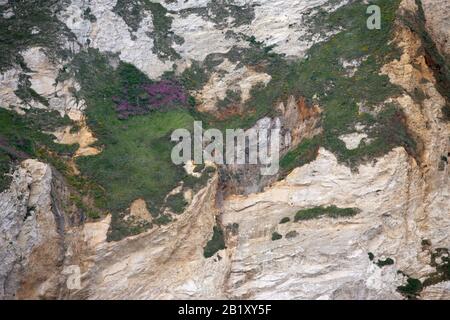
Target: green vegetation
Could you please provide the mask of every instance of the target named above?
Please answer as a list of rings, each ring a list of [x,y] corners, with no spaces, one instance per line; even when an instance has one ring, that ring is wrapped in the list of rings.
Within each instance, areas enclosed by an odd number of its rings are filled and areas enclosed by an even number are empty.
[[[43,47],[48,49],[46,53],[52,58],[63,57],[67,57],[70,53],[68,49],[64,49],[64,44],[67,39],[74,40],[75,36],[68,30],[66,26],[57,19],[55,13],[59,11],[66,4],[66,0],[60,1],[34,0],[11,1],[0,7],[0,48],[0,72],[7,70],[12,64],[16,63],[22,66],[23,62],[20,52],[30,47]],[[11,18],[5,18],[3,14],[8,10],[13,10],[14,14]]]
[[[412,278],[400,271],[398,272],[406,276],[407,276],[407,281],[406,285],[400,286],[397,289],[398,293],[399,292],[408,299],[417,299],[417,297],[423,289],[423,285],[419,279]]]
[[[208,241],[204,249],[204,257],[207,258],[211,257],[218,251],[226,248],[225,243],[223,230],[218,226],[214,226],[213,229],[213,234],[212,239]]]
[[[430,265],[435,268],[436,271],[428,274],[422,282],[418,279],[413,278],[401,271],[397,272],[404,275],[407,277],[407,283],[404,285],[397,288],[398,291],[408,299],[417,299],[417,297],[425,287],[431,286],[436,284],[450,280],[450,263],[449,250],[446,248],[438,248],[431,252],[431,261]]]
[[[431,266],[437,270],[426,277],[423,283],[424,287],[433,285],[442,282],[450,280],[450,261],[449,250],[446,248],[437,248],[431,255]]]
[[[385,260],[378,260],[376,263],[377,266],[381,268],[385,266],[392,265],[394,264],[394,260],[390,258],[386,258]]]
[[[111,223],[115,227],[108,230],[107,239],[109,241],[119,241],[125,237],[139,234],[153,227],[151,223],[147,222],[135,223],[133,222],[129,223],[124,220],[122,215],[113,215]],[[168,223],[168,222],[163,221],[166,216],[160,216],[158,221],[154,222],[160,225]]]
[[[339,208],[335,206],[330,206],[328,207],[316,207],[308,209],[301,210],[296,213],[295,217],[295,221],[301,221],[306,220],[317,219],[325,216],[330,218],[349,217],[356,215],[358,212],[358,210],[354,208]]]
[[[290,218],[289,217],[285,217],[281,219],[279,223],[282,224],[284,224],[290,222]]]
[[[80,96],[84,98],[88,107],[86,111],[87,123],[99,141],[95,144],[103,150],[99,155],[78,158],[77,163],[84,177],[102,187],[104,191],[99,203],[103,203],[102,209],[113,214],[112,230],[120,219],[119,213],[124,211],[135,199],[142,198],[146,200],[153,214],[157,216],[162,208],[165,196],[184,179],[194,187],[207,182],[208,174],[201,178],[195,178],[187,175],[182,167],[173,164],[170,157],[173,144],[170,140],[170,135],[174,129],[192,127],[193,119],[188,110],[176,108],[166,112],[154,111],[146,115],[133,117],[123,120],[118,120],[113,97],[121,95],[123,88],[130,88],[127,93],[130,99],[134,97],[133,84],[152,83],[145,75],[129,64],[120,63],[116,70],[108,62],[116,57],[101,54],[96,50],[90,49],[77,54],[61,75],[62,79],[71,75],[75,77],[81,85]],[[121,232],[113,235],[115,240],[120,235],[126,235],[123,225]],[[162,218],[155,223],[164,223],[168,219]],[[174,202],[175,210],[179,209],[178,202]]]
[[[311,139],[304,139],[297,147],[290,151],[281,159],[280,164],[281,171],[280,178],[285,177],[287,173],[293,170],[294,168],[302,166],[312,161],[316,158],[320,146],[321,140],[321,136],[316,136]]]
[[[161,214],[158,218],[154,219],[155,223],[159,225],[164,225],[168,224],[173,221],[172,220],[170,216],[163,214]]]
[[[194,61],[191,66],[191,67],[184,70],[180,78],[180,81],[184,86],[187,90],[200,90],[209,79],[209,73],[207,69],[202,67],[202,65],[198,62]]]
[[[171,211],[177,214],[179,214],[183,213],[185,208],[188,204],[188,203],[185,199],[183,194],[181,193],[176,193],[178,194],[171,195],[167,198],[166,205],[167,206],[171,209]]]
[[[153,53],[157,54],[158,57],[163,60],[180,58],[179,54],[172,48],[172,43],[183,43],[184,40],[170,31],[173,18],[167,15],[167,10],[159,3],[153,2],[149,0],[118,0],[113,10],[116,13],[123,18],[132,31],[137,31],[144,17],[144,14],[146,10],[151,12],[154,30],[150,35],[154,41]]]
[[[33,100],[42,104],[48,107],[49,104],[47,99],[46,99],[40,95],[34,90],[31,87],[30,76],[29,76],[25,74],[21,74],[19,77],[18,89],[14,92],[18,98],[22,99],[25,103],[29,103]]]
[[[374,254],[371,252],[368,253],[369,259],[371,261],[375,260],[374,259]]]
[[[108,58],[93,50],[80,53],[73,61],[69,71],[74,73],[81,85],[81,93],[86,100],[88,107],[86,112],[88,125],[92,128],[98,140],[97,144],[103,148],[102,153],[96,156],[78,158],[78,163],[82,171],[94,180],[99,182],[108,192],[109,209],[114,211],[123,210],[134,200],[142,197],[154,205],[161,204],[166,194],[173,189],[184,176],[184,171],[182,167],[173,165],[170,156],[172,145],[170,141],[170,134],[174,129],[192,126],[193,119],[186,110],[174,110],[167,112],[160,112],[156,111],[148,115],[130,118],[125,120],[118,119],[112,97],[119,94],[124,85],[141,81],[145,76],[132,66],[123,63],[115,70],[108,64]]]
[[[185,16],[191,14],[196,14],[201,16],[205,19],[213,22],[216,28],[220,29],[233,27],[237,27],[250,24],[255,17],[253,5],[249,4],[245,4],[240,6],[235,4],[233,0],[210,0],[206,7],[192,8],[181,10],[181,14]],[[229,22],[229,18],[232,18],[231,23]]]
[[[272,235],[272,241],[276,241],[282,239],[282,235],[277,232],[273,232]]]
[[[52,111],[37,109],[29,109],[24,116],[27,120],[29,122],[37,129],[39,128],[42,131],[51,132],[57,130],[55,129],[66,127],[70,125],[73,125],[73,121],[66,115],[62,118],[58,111]]]
[[[218,107],[220,111],[230,106],[240,105],[241,101],[241,92],[239,91],[234,91],[229,89],[226,91],[226,95],[224,99],[217,102],[217,107]]]
[[[65,123],[64,119],[54,112],[50,112],[35,110],[24,115],[20,116],[13,112],[0,108],[0,191],[2,191],[9,185],[10,177],[4,175],[10,171],[12,164],[30,157],[46,160],[56,166],[57,164],[55,160],[56,156],[62,157],[72,155],[78,147],[77,145],[69,146],[57,144],[53,142],[54,136],[42,133],[41,130],[42,119],[53,118],[55,121],[46,123],[45,129],[53,129]]]
[[[382,11],[382,30],[368,30],[366,26],[366,4],[354,2],[331,13],[322,13],[323,17],[316,23],[323,24],[325,29],[336,29],[340,26],[343,30],[326,41],[315,45],[308,51],[307,58],[299,61],[288,61],[283,56],[273,53],[271,48],[251,37],[245,39],[251,44],[249,48],[233,48],[224,56],[233,61],[252,66],[259,71],[269,73],[272,79],[267,86],[256,86],[251,93],[251,98],[245,105],[245,113],[219,120],[207,115],[197,115],[206,123],[219,128],[248,128],[263,116],[276,116],[275,106],[292,95],[298,98],[302,96],[311,102],[313,98],[323,109],[322,125],[324,130],[322,135],[305,141],[296,149],[288,153],[280,162],[284,174],[314,159],[319,146],[323,146],[335,154],[339,161],[354,167],[359,163],[364,162],[386,153],[396,146],[403,146],[414,156],[416,146],[406,129],[402,112],[394,105],[385,105],[381,113],[374,115],[360,111],[357,104],[362,104],[366,110],[371,110],[376,106],[383,105],[387,98],[401,93],[400,89],[389,82],[388,76],[380,75],[380,70],[383,65],[399,56],[399,52],[392,40],[392,28],[399,1],[377,0],[372,3],[379,5]],[[357,149],[347,150],[344,143],[338,137],[343,134],[354,132],[356,124],[365,124],[371,143],[361,144]],[[359,60],[361,64],[354,76],[349,77],[341,64],[342,60],[350,61]]]
[[[195,192],[201,189],[214,172],[214,168],[198,168],[203,174],[198,178],[187,174],[182,166],[173,165],[170,157],[173,144],[170,140],[171,131],[181,128],[191,129],[194,119],[187,108],[174,108],[168,111],[153,111],[147,114],[120,120],[117,115],[114,97],[120,96],[126,87],[127,100],[140,99],[140,85],[154,83],[133,66],[122,62],[115,70],[109,62],[114,56],[102,55],[96,50],[90,49],[78,54],[66,68],[65,72],[60,75],[61,80],[71,75],[75,77],[81,85],[80,95],[86,102],[88,107],[86,111],[87,123],[98,139],[96,145],[103,150],[99,155],[78,158],[77,163],[84,178],[101,187],[105,191],[97,194],[97,201],[103,211],[110,211],[113,216],[109,240],[116,240],[145,229],[130,225],[123,221],[121,213],[136,199],[141,198],[147,202],[156,224],[168,224],[172,219],[169,215],[161,215],[166,206],[176,213],[182,213],[187,204],[181,194],[169,196],[165,202],[166,195],[183,181],[183,188],[191,188]]]

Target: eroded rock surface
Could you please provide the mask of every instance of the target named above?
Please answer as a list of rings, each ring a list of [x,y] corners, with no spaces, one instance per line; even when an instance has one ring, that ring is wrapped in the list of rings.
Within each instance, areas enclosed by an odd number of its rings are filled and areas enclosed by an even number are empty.
[[[255,181],[253,171],[228,170],[240,177],[240,182],[233,182],[235,194],[222,199],[224,184],[219,170],[196,195],[189,188],[189,206],[168,225],[156,226],[140,234],[117,241],[107,242],[112,216],[108,215],[99,221],[83,223],[84,217],[68,204],[71,190],[51,166],[34,160],[26,160],[16,168],[10,188],[0,194],[0,297],[5,299],[24,298],[107,299],[211,299],[403,299],[397,288],[404,285],[408,276],[425,282],[434,271],[432,255],[437,250],[450,248],[450,192],[448,158],[450,151],[450,128],[442,113],[447,101],[437,88],[437,80],[421,49],[423,39],[397,19],[395,41],[401,52],[400,57],[383,66],[381,72],[402,89],[401,94],[390,98],[404,110],[406,126],[418,144],[416,155],[409,153],[402,147],[395,148],[385,155],[352,168],[338,161],[335,155],[324,148],[320,148],[316,160],[294,170],[281,181]],[[157,78],[177,64],[181,70],[195,60],[202,61],[211,53],[225,54],[234,46],[247,46],[246,42],[226,31],[252,36],[268,45],[276,44],[275,52],[299,59],[312,44],[324,39],[322,34],[309,38],[311,31],[302,24],[302,19],[318,8],[334,10],[347,1],[256,1],[249,9],[247,1],[235,1],[247,14],[245,23],[232,16],[219,24],[207,9],[209,1],[175,1],[161,2],[172,18],[171,32],[181,38],[171,44],[178,56],[161,58],[155,51],[153,15],[145,11],[138,27],[134,31],[113,9],[117,2],[113,0],[73,0],[59,17],[75,35],[80,47],[90,47],[117,54],[122,60],[133,64],[152,78]],[[72,87],[78,87],[71,79],[55,86],[59,65],[51,63],[38,47],[23,52],[33,90],[49,99],[49,106],[32,105],[27,107],[48,107],[82,122],[84,105],[74,100]],[[280,117],[259,119],[255,128],[279,128],[285,130],[284,150],[320,133],[320,105],[310,105],[303,99],[297,100],[292,96],[278,106]],[[222,73],[213,73],[205,87],[198,92],[204,99],[203,110],[215,112],[216,102],[224,98],[230,86],[241,91],[243,99],[247,99],[253,85],[269,82],[269,75],[223,61]],[[434,9],[446,3],[423,0],[423,6],[429,30],[442,54],[448,54],[447,10]],[[14,68],[1,75],[0,97],[2,106],[22,112],[26,105],[15,94],[22,68]],[[100,151],[89,146],[96,141],[87,128],[74,135],[67,128],[57,134],[60,143],[80,142],[78,157],[95,154]],[[295,219],[299,210],[332,206],[355,209],[355,216],[327,217],[307,220]],[[449,299],[449,280],[444,279],[422,289],[419,297],[425,299]],[[215,226],[224,231],[226,248],[205,259],[204,249],[211,237]],[[150,210],[141,198],[131,205],[129,216],[148,221]],[[350,151],[367,137],[360,131],[341,137]],[[402,0],[398,14],[417,14],[419,9],[415,0]],[[67,281],[74,266],[80,270],[80,288],[67,287]],[[351,77],[358,62],[340,61]],[[194,165],[187,165],[186,171],[194,175]],[[423,99],[417,99],[416,90],[423,92]],[[88,7],[92,16],[88,20],[85,14]],[[384,265],[376,265],[380,261],[393,261]]]

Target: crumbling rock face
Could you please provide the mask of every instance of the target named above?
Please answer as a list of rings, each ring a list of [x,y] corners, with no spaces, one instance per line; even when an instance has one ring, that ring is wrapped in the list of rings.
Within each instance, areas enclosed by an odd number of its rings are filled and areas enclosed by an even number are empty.
[[[399,20],[396,27],[396,41],[402,53],[399,59],[387,64],[381,71],[403,90],[402,94],[392,98],[405,113],[407,127],[419,145],[417,157],[413,157],[400,147],[353,170],[338,162],[334,154],[323,148],[319,149],[317,160],[293,170],[284,180],[271,184],[243,176],[240,186],[246,195],[236,195],[217,200],[224,182],[216,175],[193,199],[187,210],[169,225],[152,228],[144,233],[115,242],[106,242],[111,216],[79,226],[82,219],[63,205],[68,192],[55,173],[48,165],[32,160],[25,161],[16,171],[11,187],[0,195],[0,261],[1,298],[162,299],[180,298],[307,299],[403,299],[397,288],[406,282],[405,274],[424,281],[433,270],[430,254],[436,248],[450,248],[450,192],[448,158],[450,150],[450,126],[443,118],[442,109],[447,101],[436,88],[437,82],[421,50],[422,39]],[[284,128],[288,141],[284,150],[317,133],[319,107],[308,107],[304,101],[292,99],[279,107],[283,117],[274,119],[264,118],[257,125],[266,128]],[[97,21],[87,26],[75,19],[77,4],[85,1],[72,1],[73,7],[67,8],[67,24],[71,21],[79,39],[90,37],[93,46],[117,52],[126,47],[122,40],[105,42],[111,22],[117,19],[105,5],[111,0],[91,1]],[[356,216],[295,221],[297,210],[333,205],[343,208],[358,208]],[[203,250],[216,225],[225,230],[226,249],[220,250],[211,258],[204,258]],[[443,281],[424,288],[419,297],[425,299],[449,299],[449,281]],[[68,289],[64,269],[68,266],[75,266],[81,269],[81,287]],[[177,49],[187,58],[195,49],[187,46],[210,29],[200,28],[202,32],[192,34],[193,38]],[[265,21],[260,13],[279,1],[261,1],[262,5],[256,8],[254,28]],[[418,8],[415,0],[402,0],[399,12],[417,14]],[[174,10],[195,7],[199,1],[180,1],[164,4]],[[125,61],[138,62],[134,44],[120,54]],[[183,20],[182,16],[172,24],[176,33],[182,34]],[[278,50],[283,50],[283,37],[272,34],[269,42],[281,44]],[[445,50],[438,31],[429,25],[435,41]],[[423,1],[428,23],[434,24],[428,8],[432,1]],[[376,261],[391,258],[394,263],[378,267]],[[212,23],[197,15],[189,14],[190,19],[194,16],[212,28]],[[117,23],[120,33],[130,31],[121,23]],[[148,16],[139,28],[150,27]],[[154,74],[162,73],[165,66],[158,65]],[[424,92],[423,99],[417,99],[416,90]],[[274,231],[281,235],[281,239],[272,239]],[[111,19],[102,27],[101,19]],[[289,218],[289,222],[280,224],[282,218]],[[291,9],[284,19],[290,20]],[[148,72],[143,62],[140,68]]]
[[[450,13],[450,3],[445,0],[421,0],[426,20],[426,26],[429,32],[436,43],[442,55],[446,56],[449,63],[450,61],[450,22],[448,18]]]
[[[68,209],[63,210],[68,191],[58,176],[49,165],[31,159],[23,162],[14,173],[12,183],[9,189],[0,194],[0,227],[1,231],[0,246],[0,255],[2,263],[0,269],[0,297],[4,299],[16,298],[21,299],[54,298],[59,296],[64,278],[62,274],[69,234],[65,233],[68,226],[75,226],[81,224],[81,217],[77,215],[75,211],[72,215]]]
[[[166,226],[156,227],[142,234],[124,239],[118,242],[105,242],[110,219],[108,216],[103,222],[87,223],[84,228],[83,235],[89,246],[85,252],[85,257],[81,268],[83,275],[81,290],[71,291],[68,298],[105,299],[147,299],[152,298],[159,299],[207,297],[226,297],[221,294],[221,287],[229,265],[226,255],[212,259],[204,259],[203,254],[203,248],[211,236],[218,212],[215,206],[215,198],[218,178],[217,174],[205,188],[195,195],[191,204],[187,209],[177,220]]]
[[[58,111],[61,116],[67,115],[72,119],[76,121],[81,121],[85,105],[83,100],[77,100],[73,93],[79,90],[79,86],[73,79],[69,79],[62,81],[57,80],[61,66],[49,60],[42,48],[37,47],[33,47],[21,53],[28,70],[23,70],[19,67],[13,68],[0,75],[0,107],[11,109],[21,114],[26,110],[31,108],[44,109]],[[30,88],[47,101],[46,104],[33,100],[27,101],[23,101],[16,95],[15,91],[19,89],[20,75],[28,76],[31,84]]]
[[[270,137],[270,130],[279,130],[280,134],[280,158],[293,148],[295,148],[302,140],[313,137],[321,132],[320,121],[321,109],[316,105],[309,105],[302,96],[297,101],[294,96],[290,96],[287,101],[286,106],[283,102],[279,104],[278,109],[280,116],[275,118],[266,117],[259,120],[251,129],[257,133],[258,137],[262,134],[262,130],[267,130],[268,134],[268,138],[262,144],[258,138],[257,146],[253,146],[247,145],[246,148],[256,150],[263,147],[270,151],[271,142]],[[258,162],[258,164],[247,164],[243,165],[237,164],[223,166],[221,169],[221,189],[224,196],[231,194],[249,194],[262,191],[266,187],[278,179],[278,175],[262,175],[261,168],[268,167]]]

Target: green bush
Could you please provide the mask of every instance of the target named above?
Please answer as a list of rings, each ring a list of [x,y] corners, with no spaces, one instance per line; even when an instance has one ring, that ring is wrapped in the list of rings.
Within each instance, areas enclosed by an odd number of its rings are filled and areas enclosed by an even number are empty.
[[[420,280],[408,276],[406,285],[397,287],[397,291],[399,292],[407,298],[410,299],[416,299],[417,297],[423,289],[423,286]]]
[[[379,260],[376,262],[377,266],[381,268],[385,266],[392,265],[394,264],[394,260],[390,258],[386,258],[385,260]]]
[[[335,206],[330,206],[328,207],[316,207],[308,209],[300,210],[296,213],[295,217],[295,221],[309,220],[313,219],[317,219],[325,216],[330,218],[349,217],[356,215],[358,212],[358,210],[354,208],[339,208]]]
[[[272,241],[274,241],[282,239],[282,235],[277,232],[273,232],[272,235]]]
[[[184,212],[185,208],[188,204],[188,203],[185,199],[183,194],[181,193],[176,193],[178,194],[171,195],[167,198],[166,205],[175,213],[180,214]]]
[[[285,217],[281,219],[279,223],[282,224],[288,223],[290,220],[290,218],[289,217]]]
[[[217,252],[226,248],[225,243],[223,230],[219,227],[214,225],[213,230],[213,234],[212,239],[208,241],[204,249],[204,257],[207,258],[211,257]]]

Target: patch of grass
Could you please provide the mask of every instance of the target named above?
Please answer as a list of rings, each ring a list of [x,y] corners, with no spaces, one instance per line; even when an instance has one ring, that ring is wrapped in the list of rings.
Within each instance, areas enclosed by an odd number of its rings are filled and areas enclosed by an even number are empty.
[[[176,193],[178,194],[171,195],[167,198],[166,203],[166,205],[170,208],[173,213],[179,214],[183,213],[188,203],[185,199],[183,194],[181,193]]]
[[[290,222],[290,218],[289,217],[285,217],[281,219],[279,223],[280,224],[284,224]]]
[[[0,192],[6,190],[9,186],[11,182],[12,178],[8,175],[11,169],[11,159],[9,155],[6,152],[0,151]]]
[[[282,235],[277,232],[273,232],[272,235],[271,239],[273,240],[271,241],[276,241],[282,239]]]
[[[72,120],[66,115],[62,118],[58,111],[51,110],[35,109],[31,109],[26,111],[25,118],[35,126],[35,128],[39,128],[42,131],[51,132],[57,129],[66,127],[74,124]]]
[[[211,240],[209,240],[204,248],[204,257],[207,258],[211,257],[217,253],[217,252],[226,248],[223,230],[218,226],[214,226],[213,229],[213,235]]]
[[[166,225],[172,222],[172,218],[170,216],[162,214],[157,219],[156,217],[153,221],[158,225]]]
[[[385,266],[392,265],[394,264],[394,260],[390,258],[386,258],[385,260],[378,260],[376,263],[377,266],[381,268]]]
[[[122,211],[128,207],[131,202],[138,198],[144,198],[150,205],[160,206],[166,194],[174,188],[185,175],[184,169],[180,166],[173,165],[170,157],[172,146],[170,135],[174,129],[192,126],[193,119],[187,111],[177,109],[166,112],[160,112],[156,111],[144,116],[137,116],[122,121],[117,118],[112,97],[119,93],[124,83],[140,82],[145,76],[132,66],[122,64],[115,70],[108,64],[108,58],[94,50],[81,53],[75,58],[70,68],[80,83],[82,88],[80,92],[86,100],[88,107],[86,111],[88,125],[94,132],[98,140],[97,144],[104,149],[99,155],[79,158],[77,162],[82,172],[101,185],[107,190],[107,197],[108,209],[114,212]]]
[[[279,176],[284,177],[293,169],[302,166],[314,160],[317,156],[321,141],[322,137],[319,135],[309,139],[305,139],[295,148],[287,153],[280,161],[281,174]]]
[[[335,218],[344,217],[350,217],[356,215],[358,212],[358,210],[354,208],[339,208],[335,206],[331,206],[327,207],[316,207],[308,209],[300,210],[296,213],[294,221],[299,221],[315,219],[325,217]]]
[[[202,187],[210,177],[209,173],[204,173],[200,179],[187,175],[183,167],[174,165],[171,160],[171,151],[174,144],[170,140],[171,131],[180,128],[191,129],[194,119],[187,108],[174,108],[165,112],[156,111],[122,120],[118,119],[113,98],[121,93],[124,86],[131,89],[140,83],[153,83],[145,75],[131,65],[122,63],[115,69],[108,63],[113,57],[100,53],[96,50],[90,49],[75,56],[71,64],[66,67],[66,71],[77,79],[81,86],[80,94],[88,106],[86,110],[87,124],[93,131],[97,139],[96,145],[103,149],[99,155],[77,158],[77,164],[84,177],[105,189],[103,210],[112,212],[114,218],[111,226],[113,230],[120,219],[120,215],[134,200],[141,198],[145,200],[156,217],[161,211],[167,194],[183,181],[185,187],[190,187],[195,190]],[[114,239],[127,234],[124,229],[126,225],[120,224],[121,231],[114,233]],[[181,202],[171,198],[176,211],[181,210]],[[163,216],[155,223],[164,223],[169,222]],[[135,93],[128,91],[129,99],[133,99]]]

